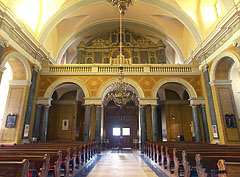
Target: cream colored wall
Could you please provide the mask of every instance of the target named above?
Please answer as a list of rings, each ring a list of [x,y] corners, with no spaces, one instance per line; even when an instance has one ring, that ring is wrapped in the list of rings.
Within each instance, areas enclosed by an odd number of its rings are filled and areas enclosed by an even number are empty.
[[[189,32],[186,28],[183,29],[183,33],[182,40],[183,38],[184,57],[186,59],[190,57],[191,55],[192,50],[197,47],[197,45],[195,41],[190,37],[192,35]]]
[[[56,28],[54,29],[53,30],[45,42],[44,45],[45,48],[49,50],[47,51],[51,53],[50,54],[54,60],[55,56],[56,58],[57,53],[57,49],[58,39],[57,41],[58,37],[58,33],[56,29]]]
[[[231,71],[230,76],[230,80],[232,80],[232,88],[235,102],[237,111],[238,112],[238,116],[240,119],[240,86],[239,88],[240,78],[239,73],[237,67],[236,69],[236,64],[234,64]]]

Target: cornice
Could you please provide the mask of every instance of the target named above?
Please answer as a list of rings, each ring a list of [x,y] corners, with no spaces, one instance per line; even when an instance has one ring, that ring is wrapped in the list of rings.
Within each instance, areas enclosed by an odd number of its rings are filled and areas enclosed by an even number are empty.
[[[41,64],[45,62],[47,62],[50,57],[50,53],[32,36],[25,27],[23,23],[14,15],[12,11],[8,8],[1,2],[0,3],[0,31],[4,31],[4,33],[0,33],[0,35],[3,35],[3,38],[5,38],[7,42],[9,37],[12,40],[25,51],[33,58],[39,62]],[[5,33],[9,36],[4,35]]]
[[[214,80],[210,82],[210,85],[212,86],[216,86],[219,85],[217,86],[221,85],[219,86],[224,85],[231,85],[232,84],[232,80]]]
[[[190,103],[190,106],[194,106],[205,105],[205,101],[204,98],[191,98],[193,99],[189,99]]]
[[[235,6],[230,10],[216,27],[216,29],[209,35],[207,39],[206,39],[195,49],[190,57],[191,58],[195,58],[198,62],[201,65],[205,64],[203,62],[209,58],[213,54],[222,46],[228,41],[229,41],[232,36],[240,29],[240,14],[239,7],[238,9],[239,3],[238,6]]]

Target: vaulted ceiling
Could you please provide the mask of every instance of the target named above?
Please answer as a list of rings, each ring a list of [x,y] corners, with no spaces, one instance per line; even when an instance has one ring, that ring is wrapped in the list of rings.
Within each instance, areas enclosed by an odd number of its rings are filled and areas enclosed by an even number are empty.
[[[76,55],[76,47],[80,41],[87,41],[107,33],[114,29],[119,28],[119,11],[106,0],[1,0],[25,25],[29,32],[51,53],[51,61],[58,64],[65,52],[70,59]],[[190,57],[191,53],[214,29],[224,16],[240,0],[134,0],[132,5],[128,8],[123,20],[123,27],[135,33],[140,34],[156,43],[160,38],[167,46],[167,55],[173,58],[174,63],[186,63]]]

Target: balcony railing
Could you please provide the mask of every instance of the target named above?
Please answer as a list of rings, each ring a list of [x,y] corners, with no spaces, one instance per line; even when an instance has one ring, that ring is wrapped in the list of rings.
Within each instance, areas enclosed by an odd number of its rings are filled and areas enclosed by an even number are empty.
[[[123,69],[125,75],[133,75],[131,74],[138,75],[199,75],[200,73],[198,67],[192,65],[188,65],[184,64],[185,65],[175,64],[163,64],[159,65],[150,65],[124,66]],[[93,75],[99,73],[97,74],[106,75],[114,75],[118,74],[119,70],[119,66],[103,65],[97,65],[99,66],[93,65],[79,65],[75,64],[69,65],[62,65],[56,64],[54,65],[49,65],[44,67],[42,71],[41,75]]]

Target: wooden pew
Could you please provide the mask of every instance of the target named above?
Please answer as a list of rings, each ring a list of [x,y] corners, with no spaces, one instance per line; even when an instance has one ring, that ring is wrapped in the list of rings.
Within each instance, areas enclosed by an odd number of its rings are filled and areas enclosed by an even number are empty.
[[[220,159],[217,164],[218,166],[218,173],[217,173],[219,177],[239,177],[240,175],[240,170],[239,172],[240,166],[240,162],[226,162],[225,160],[221,159]]]
[[[198,172],[200,177],[206,175],[203,167],[205,167],[209,175],[212,169],[217,169],[216,163],[220,157],[226,158],[227,160],[234,159],[233,162],[240,162],[240,146],[220,145],[216,145],[197,143],[196,144],[192,143],[184,143],[180,144],[175,142],[165,143],[159,142],[155,143],[154,142],[150,143],[146,143],[144,147],[144,151],[145,155],[155,162],[158,163],[165,172],[169,174],[174,173],[174,176],[179,176],[179,166],[183,166],[184,172],[185,177],[190,177],[190,166],[193,166]],[[172,170],[172,166],[174,166],[174,170]],[[177,149],[173,148],[177,146]]]
[[[28,177],[29,175],[29,161],[25,159],[21,161],[0,161],[0,176],[9,177]]]

